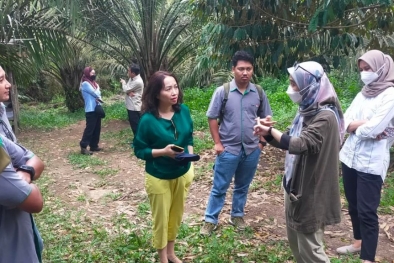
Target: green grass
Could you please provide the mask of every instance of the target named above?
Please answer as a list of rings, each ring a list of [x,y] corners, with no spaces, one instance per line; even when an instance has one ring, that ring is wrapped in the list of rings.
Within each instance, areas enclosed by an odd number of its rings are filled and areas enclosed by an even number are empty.
[[[195,166],[195,175],[193,180],[196,181],[198,181],[202,179],[207,176],[212,176],[213,172],[213,170],[214,160],[202,163],[197,163]]]
[[[130,128],[129,127],[118,131],[107,131],[102,133],[101,135],[101,139],[112,139],[119,142],[120,144],[127,143],[130,145],[133,139],[133,134]]]
[[[82,108],[79,112],[71,113],[64,107],[54,108],[48,107],[48,105],[40,104],[41,105],[28,107],[25,105],[22,106],[20,112],[20,123],[22,129],[34,129],[43,130],[47,131],[60,128],[65,127],[76,122],[84,119],[84,112]]]
[[[191,112],[192,118],[193,120],[194,130],[199,131],[208,129],[208,123],[206,115],[207,110],[213,93],[216,87],[211,87],[206,89],[192,88],[186,89],[184,92],[184,102],[189,108]]]
[[[124,262],[143,263],[158,262],[158,256],[151,244],[152,236],[149,204],[145,201],[140,203],[137,208],[137,216],[132,218],[134,222],[142,222],[134,224],[125,214],[114,215],[109,221],[103,221],[98,218],[94,219],[89,217],[89,212],[82,207],[76,208],[70,207],[49,191],[48,187],[51,183],[49,177],[43,176],[39,183],[40,187],[48,205],[45,206],[43,212],[35,216],[36,221],[45,242],[45,247],[43,257],[44,262],[87,262]],[[192,262],[204,263],[216,262],[220,263],[237,262],[284,262],[292,258],[287,242],[281,241],[252,242],[255,237],[254,231],[250,228],[243,233],[239,233],[229,226],[222,227],[210,237],[200,237],[199,232],[199,226],[186,222],[181,225],[176,250],[177,255],[181,258],[189,256],[193,258]],[[115,193],[108,198],[115,200],[120,196]],[[81,195],[77,201],[84,202],[86,197]]]
[[[190,109],[191,110],[196,110],[202,112],[206,112],[207,109],[213,93],[215,91],[216,87],[211,87],[203,89],[197,88],[188,88],[184,90],[184,101]]]
[[[143,217],[149,214],[150,208],[150,204],[147,202],[141,202],[140,204],[139,202],[138,209],[138,215]]]
[[[77,197],[77,201],[84,202],[86,201],[86,195],[84,194],[82,194]]]
[[[31,129],[50,130],[64,127],[76,122],[84,119],[84,110],[82,109],[74,113],[68,112],[61,98],[58,97],[49,103],[41,103],[33,105],[22,104],[20,112],[20,121],[22,129]],[[279,79],[268,77],[259,80],[258,82],[264,89],[269,99],[274,114],[274,118],[279,121],[277,125],[280,129],[288,126],[294,116],[297,106],[290,100],[285,92],[288,86],[288,77],[285,76]],[[192,114],[195,130],[204,130],[208,128],[207,119],[205,115],[212,95],[216,87],[210,87],[205,89],[193,88],[188,88],[184,90],[184,101],[190,109]],[[335,71],[329,74],[330,79],[333,84],[342,103],[343,110],[347,108],[361,87],[358,74],[343,76],[339,73]],[[113,103],[107,103],[103,105],[106,115],[104,122],[111,120],[127,120],[127,113],[123,101],[117,101]]]
[[[207,130],[209,129],[208,124],[208,120],[205,114],[207,113],[205,111],[204,113],[201,109],[199,110],[191,110],[190,109],[193,122],[193,127],[195,131],[202,131]]]
[[[132,154],[135,152],[131,149],[131,144],[133,140],[133,134],[130,128],[129,127],[118,131],[107,131],[102,133],[101,136],[101,140],[107,141],[110,140],[114,141],[114,146],[116,146],[116,150],[119,151],[128,152]]]
[[[48,190],[53,183],[49,176],[44,175],[38,182],[46,202],[43,212],[35,216],[37,223],[45,242],[44,262],[122,262],[139,263],[158,262],[157,254],[151,243],[152,235],[151,228],[152,224],[148,199],[138,203],[136,215],[131,219],[126,214],[116,214],[112,218],[104,220],[90,216],[90,211],[85,208],[85,203],[88,197],[84,194],[76,196],[79,206],[72,207]],[[188,262],[209,263],[273,262],[278,263],[293,260],[287,241],[270,241],[270,237],[259,239],[258,229],[249,229],[243,233],[236,232],[231,226],[223,226],[210,237],[200,237],[199,232],[200,226],[194,221],[186,221],[181,225],[176,250],[180,258],[190,258]],[[22,127],[46,130],[63,127],[84,119],[83,111],[71,114],[61,107],[53,108],[43,105],[28,107],[23,106],[21,113]],[[189,106],[197,133],[194,139],[195,145],[195,152],[199,153],[214,146],[208,130],[207,119],[205,114],[215,87],[205,89],[186,89],[184,101]],[[287,78],[280,79],[266,78],[258,82],[266,89],[275,118],[278,122],[277,127],[284,130],[291,122],[298,107],[285,94],[288,85]],[[105,167],[106,162],[95,156],[88,156],[77,153],[70,153],[67,158],[74,168],[82,170],[89,167],[102,179],[95,183],[95,187],[106,186],[118,170]],[[341,100],[346,108],[359,88],[356,78],[341,79],[335,75],[331,79],[341,96]],[[389,175],[386,180],[380,208],[381,213],[393,213],[394,199],[394,175]],[[116,132],[103,132],[102,140],[113,140],[128,150],[132,137],[130,127]],[[128,120],[123,101],[104,106],[107,116],[104,121],[117,120]],[[264,184],[255,181],[251,187],[251,191],[263,188],[270,190],[280,187],[282,176],[277,174],[273,180]],[[196,168],[196,180],[205,175],[211,176],[212,162],[208,162]],[[345,256],[338,259],[331,259],[331,262],[355,263],[360,261],[354,256]],[[122,193],[114,192],[107,195],[108,200],[118,200]],[[76,185],[70,184],[68,189],[77,189]]]
[[[45,213],[36,218],[39,227],[42,231],[45,242],[44,261],[49,262],[127,262],[144,263],[157,262],[158,258],[156,251],[151,247],[151,230],[131,224],[127,218],[122,214],[112,219],[110,229],[97,222],[92,222],[80,212],[69,210],[61,214],[51,214],[48,209]],[[220,230],[220,235],[207,238],[203,238],[198,235],[199,227],[190,227],[186,224],[182,224],[178,244],[176,248],[177,254],[182,258],[189,255],[194,257],[193,262],[222,263],[237,262],[284,262],[291,259],[291,254],[286,242],[269,242],[265,244],[256,245],[246,241],[245,237],[235,232],[230,226]]]
[[[112,192],[108,194],[105,196],[113,201],[115,201],[119,199],[122,195],[121,193],[117,192]]]
[[[52,262],[56,263],[67,262],[75,263],[80,262],[88,263],[99,262],[118,262],[143,263],[158,262],[158,256],[151,244],[152,237],[150,209],[147,199],[139,203],[137,207],[137,214],[131,218],[124,214],[114,214],[111,218],[104,221],[98,217],[90,217],[90,212],[83,207],[71,207],[49,191],[49,186],[53,183],[50,177],[44,175],[38,182],[46,202],[44,209],[40,214],[34,216],[45,243],[43,258],[44,262]],[[257,229],[248,228],[243,232],[236,232],[232,226],[223,225],[209,237],[203,237],[199,235],[200,226],[196,224],[194,220],[187,219],[180,227],[176,248],[177,255],[181,258],[190,258],[187,262],[204,263],[230,263],[247,263],[251,262],[266,263],[280,263],[294,260],[287,242],[278,240],[272,241]],[[344,256],[338,259],[334,258],[330,262],[353,263],[360,262],[356,256]],[[115,192],[107,195],[110,200],[117,200],[121,194]],[[85,203],[87,197],[81,194],[76,201]],[[386,260],[381,263],[388,263]]]
[[[69,112],[65,106],[59,106],[59,101],[55,103],[41,104],[27,106],[27,104],[22,105],[20,111],[20,123],[22,129],[31,129],[47,131],[62,128],[85,119],[85,113],[83,108],[73,113]],[[105,123],[111,120],[127,120],[127,112],[123,102],[116,102],[110,105],[104,104],[103,106],[107,117],[102,120]]]
[[[104,169],[97,170],[93,172],[98,175],[103,179],[109,176],[113,176],[113,175],[117,174],[118,170],[116,169],[106,168],[102,168]]]
[[[106,114],[106,117],[104,118],[104,122],[111,120],[128,120],[127,111],[124,103],[123,101],[121,102],[116,102],[109,105],[108,104],[104,104],[103,107]]]
[[[276,192],[278,191],[282,191],[281,186],[282,186],[283,174],[278,174],[274,176],[274,180],[268,181],[264,183],[264,188],[270,191]]]
[[[359,255],[347,255],[343,256],[339,256],[341,257],[337,259],[331,259],[330,262],[333,263],[344,263],[342,262],[351,263],[361,263],[361,260],[359,259]],[[388,263],[390,262],[384,261],[380,262],[383,263]]]
[[[79,168],[84,169],[88,167],[97,166],[101,166],[106,164],[106,162],[93,155],[83,155],[79,153],[72,153],[68,155],[68,159],[71,164],[76,168]]]
[[[212,138],[211,140],[211,136],[209,133],[204,132],[204,133],[198,135],[200,136],[194,136],[193,141],[194,139],[194,152],[198,154],[207,149],[212,149],[214,145]]]
[[[380,213],[389,214],[394,214],[394,173],[390,173],[392,174],[388,174],[385,180],[383,188],[383,191],[380,204],[379,211]]]

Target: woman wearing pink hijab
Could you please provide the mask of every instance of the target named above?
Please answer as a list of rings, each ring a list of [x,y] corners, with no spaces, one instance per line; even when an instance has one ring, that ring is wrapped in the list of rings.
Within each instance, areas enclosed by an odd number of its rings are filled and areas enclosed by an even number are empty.
[[[394,64],[392,58],[378,50],[370,50],[358,59],[358,65],[364,86],[345,113],[345,129],[350,134],[340,152],[340,159],[342,166],[344,188],[353,229],[354,242],[350,245],[344,246],[337,249],[338,254],[360,253],[360,258],[366,263],[375,261],[379,230],[379,225],[377,211],[380,202],[382,185],[386,176],[390,159],[389,150],[393,142],[393,137],[387,137],[388,131],[394,124]]]
[[[100,137],[101,127],[101,117],[95,110],[97,105],[100,105],[101,99],[101,95],[99,85],[95,82],[96,76],[95,70],[91,67],[86,67],[81,81],[80,92],[81,90],[85,105],[86,127],[84,131],[83,136],[80,142],[81,154],[90,155],[95,151],[103,150],[98,145]],[[86,149],[89,145],[90,150]]]

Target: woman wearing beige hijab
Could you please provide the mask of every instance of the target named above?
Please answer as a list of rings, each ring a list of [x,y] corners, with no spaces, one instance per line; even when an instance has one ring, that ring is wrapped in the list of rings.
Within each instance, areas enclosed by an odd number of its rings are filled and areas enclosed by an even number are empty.
[[[358,66],[360,71],[361,79],[365,85],[345,113],[345,129],[350,134],[340,152],[340,159],[342,166],[344,188],[353,229],[354,243],[337,249],[338,254],[360,253],[360,258],[365,262],[374,262],[377,248],[379,229],[377,210],[380,202],[382,185],[386,176],[390,159],[389,149],[393,142],[390,131],[394,123],[394,63],[391,57],[377,50],[370,50],[358,59]]]

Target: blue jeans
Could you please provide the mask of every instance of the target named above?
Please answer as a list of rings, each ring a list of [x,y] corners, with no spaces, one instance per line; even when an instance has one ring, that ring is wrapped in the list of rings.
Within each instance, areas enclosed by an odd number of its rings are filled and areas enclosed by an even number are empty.
[[[214,169],[214,173],[213,186],[210,195],[207,208],[205,214],[205,221],[210,223],[217,224],[218,222],[218,217],[223,207],[227,190],[232,180],[233,175],[235,175],[234,180],[234,186],[231,217],[244,217],[244,208],[246,203],[249,186],[253,179],[259,159],[260,151],[259,147],[257,149],[247,156],[242,148],[241,152],[237,155],[234,155],[225,151],[223,153],[216,157]]]

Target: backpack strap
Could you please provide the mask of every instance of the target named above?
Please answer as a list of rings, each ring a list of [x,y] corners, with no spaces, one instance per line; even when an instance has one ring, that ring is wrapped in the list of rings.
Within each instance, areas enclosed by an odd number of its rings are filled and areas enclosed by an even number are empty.
[[[223,84],[224,90],[224,97],[222,101],[219,117],[218,122],[219,126],[222,121],[224,116],[226,103],[227,103],[229,94],[230,86],[230,82],[229,84],[228,82]]]
[[[230,89],[230,82],[229,84],[228,82],[223,84],[224,90],[224,97],[222,101],[219,117],[218,122],[219,126],[222,121],[224,116],[226,103],[227,103]],[[258,94],[259,94],[260,102],[258,109],[257,114],[262,111],[263,97],[263,90],[261,86],[256,84],[255,84]]]
[[[263,90],[261,86],[256,84],[255,85],[255,86],[259,95],[260,101],[259,108],[258,106],[257,116],[259,117],[258,115],[260,111],[261,113],[263,101]]]

